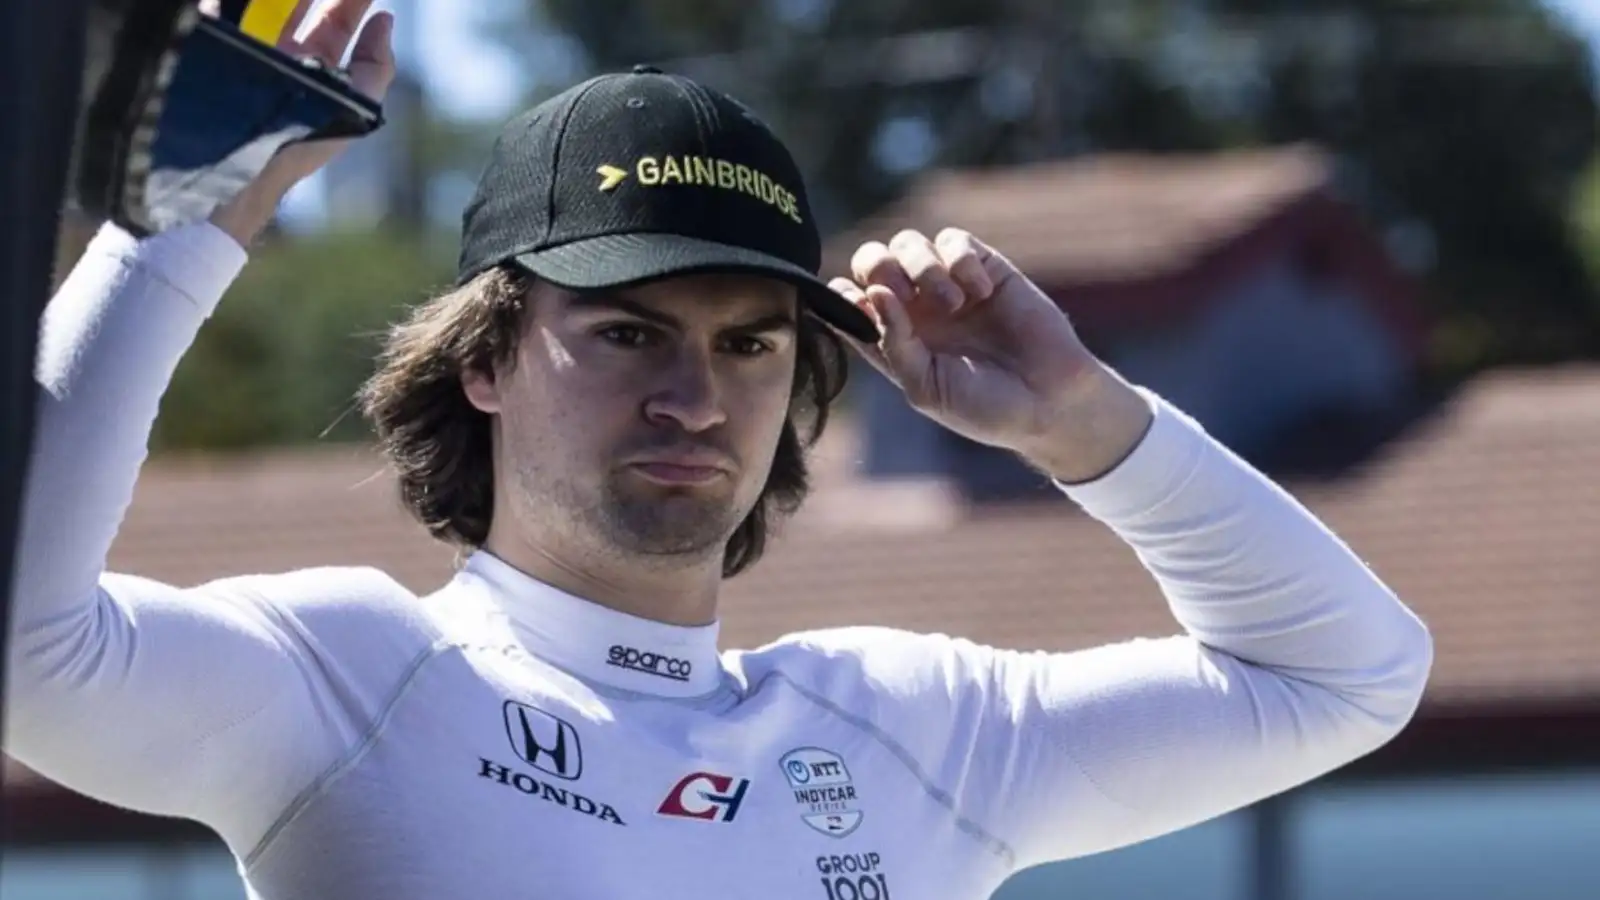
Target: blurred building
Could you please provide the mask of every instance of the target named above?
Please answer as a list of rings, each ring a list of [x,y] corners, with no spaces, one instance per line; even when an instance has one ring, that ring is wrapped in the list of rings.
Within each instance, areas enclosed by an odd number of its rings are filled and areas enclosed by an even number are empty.
[[[1002,251],[1067,310],[1086,342],[1120,371],[1178,403],[1238,453],[1274,471],[1338,470],[1378,446],[1413,415],[1418,405],[1415,381],[1425,334],[1418,286],[1386,249],[1383,239],[1334,191],[1331,162],[1313,147],[1292,146],[1212,155],[1108,155],[975,172],[948,172],[929,176],[897,203],[830,242],[827,271],[848,271],[849,254],[864,240],[887,240],[904,227],[932,234],[949,224],[966,228]],[[950,476],[975,500],[1049,495],[1046,484],[1006,453],[966,441],[917,414],[877,373],[863,372],[858,392],[869,423],[863,470],[873,478]]]
[[[1594,602],[1600,513],[1600,368],[1485,376],[1345,481],[1292,486],[1302,499],[1338,531],[1428,620],[1437,638],[1437,672],[1421,717],[1400,739],[1367,759],[1284,798],[1134,848],[1021,873],[1003,890],[1002,900],[1161,898],[1165,900],[1405,900],[1437,896],[1460,900],[1592,900],[1600,895],[1600,865],[1592,852],[1600,826],[1600,617]],[[1101,527],[1062,504],[964,504],[940,480],[873,481],[857,471],[865,432],[847,416],[817,450],[817,493],[762,564],[729,584],[725,633],[729,646],[748,646],[796,629],[869,623],[957,634],[1001,646],[1061,651],[1174,630],[1160,596],[1132,556]],[[112,567],[186,585],[226,574],[328,564],[378,565],[420,592],[449,577],[452,554],[428,541],[402,514],[379,461],[361,447],[266,453],[228,460],[156,460],[149,465],[111,558]],[[207,832],[180,822],[130,814],[86,800],[13,767],[7,771],[6,864],[0,871],[0,894],[8,898],[101,897],[123,900],[219,900],[242,897],[231,861]]]

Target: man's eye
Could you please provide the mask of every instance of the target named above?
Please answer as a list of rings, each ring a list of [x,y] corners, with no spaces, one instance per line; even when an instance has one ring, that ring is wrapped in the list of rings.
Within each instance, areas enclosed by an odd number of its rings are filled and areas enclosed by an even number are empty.
[[[747,356],[759,356],[773,351],[771,345],[767,342],[754,337],[739,337],[728,340],[728,350],[736,355]]]
[[[626,347],[641,347],[647,345],[651,339],[651,335],[647,329],[635,325],[619,324],[607,326],[598,332],[602,338],[616,345]]]

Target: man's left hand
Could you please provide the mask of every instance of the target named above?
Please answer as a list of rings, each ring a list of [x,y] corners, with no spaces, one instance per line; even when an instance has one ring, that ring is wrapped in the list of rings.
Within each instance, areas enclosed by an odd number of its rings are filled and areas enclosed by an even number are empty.
[[[952,430],[975,441],[1015,451],[1060,482],[1087,482],[1111,469],[1135,447],[1149,426],[1151,411],[1145,400],[1084,346],[1063,310],[1001,254],[964,230],[947,228],[931,239],[917,231],[902,231],[887,244],[872,241],[861,246],[852,257],[852,278],[835,278],[830,285],[877,320],[882,337],[877,346],[851,341],[861,354],[900,388],[915,408]]]

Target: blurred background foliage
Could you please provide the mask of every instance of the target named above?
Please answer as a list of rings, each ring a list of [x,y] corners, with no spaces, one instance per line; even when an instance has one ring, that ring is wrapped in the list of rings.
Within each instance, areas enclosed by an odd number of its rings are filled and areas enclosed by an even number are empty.
[[[705,79],[742,97],[794,143],[825,229],[840,230],[903,194],[918,177],[936,169],[994,167],[1116,150],[1195,152],[1311,140],[1336,154],[1339,188],[1377,225],[1395,256],[1425,276],[1435,324],[1428,373],[1446,387],[1488,367],[1592,358],[1600,349],[1600,165],[1596,161],[1596,92],[1591,47],[1538,0],[950,0],[654,0],[542,0],[500,4],[481,37],[523,64],[529,104],[588,74],[647,61]],[[371,214],[348,213],[335,201],[316,227],[284,228],[263,246],[182,367],[157,431],[158,448],[231,448],[363,437],[366,429],[348,408],[385,324],[452,278],[456,214],[499,121],[454,116],[431,101],[423,77],[412,76],[397,93],[382,161],[384,202]],[[378,167],[377,157],[355,157],[347,168]]]

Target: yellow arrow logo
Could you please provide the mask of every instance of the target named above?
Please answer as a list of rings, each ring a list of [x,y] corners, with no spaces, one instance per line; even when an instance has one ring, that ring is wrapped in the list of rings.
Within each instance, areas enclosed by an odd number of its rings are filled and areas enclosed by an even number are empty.
[[[627,171],[608,164],[599,166],[596,171],[602,178],[599,188],[600,191],[605,192],[612,190],[626,179],[628,175]]]

